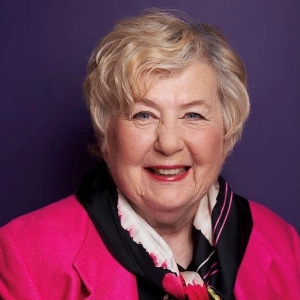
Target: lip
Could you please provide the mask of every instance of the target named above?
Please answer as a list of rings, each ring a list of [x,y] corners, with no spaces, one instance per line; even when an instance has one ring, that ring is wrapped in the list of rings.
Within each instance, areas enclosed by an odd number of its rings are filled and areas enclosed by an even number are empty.
[[[178,181],[183,179],[189,174],[190,166],[182,165],[171,165],[173,166],[167,165],[169,166],[163,165],[156,165],[154,166],[150,166],[145,168],[145,169],[150,176],[155,179],[155,180],[168,182],[172,181]],[[163,171],[165,173],[160,175],[159,170],[162,174]]]

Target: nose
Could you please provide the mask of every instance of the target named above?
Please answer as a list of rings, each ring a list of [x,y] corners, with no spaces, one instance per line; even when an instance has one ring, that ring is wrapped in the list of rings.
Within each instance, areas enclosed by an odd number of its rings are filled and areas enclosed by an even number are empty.
[[[184,146],[184,142],[181,135],[181,131],[177,123],[175,122],[167,122],[163,123],[159,123],[159,124],[156,129],[156,140],[154,146],[155,150],[165,155],[170,156],[182,150]]]

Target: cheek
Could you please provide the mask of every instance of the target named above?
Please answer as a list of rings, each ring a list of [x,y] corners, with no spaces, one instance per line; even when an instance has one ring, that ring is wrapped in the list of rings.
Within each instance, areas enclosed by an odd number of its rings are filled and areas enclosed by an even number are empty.
[[[111,124],[111,125],[107,132],[107,145],[105,153],[105,160],[113,164],[117,163],[130,165],[135,163],[141,159],[145,155],[149,148],[151,143],[151,139],[149,133],[139,129],[131,122],[124,120],[120,120]]]
[[[114,164],[115,163],[120,159],[122,158],[119,156],[126,153],[126,148],[128,147],[126,144],[126,140],[128,140],[124,138],[124,134],[122,134],[122,129],[117,126],[114,124],[108,129],[107,133],[106,142],[105,154],[104,158],[106,162],[110,165]]]
[[[201,133],[196,133],[191,136],[190,143],[193,145],[191,151],[193,153],[195,160],[199,163],[216,163],[224,160],[225,156],[224,154],[223,135],[220,129],[216,127],[209,128],[203,129],[202,128]]]

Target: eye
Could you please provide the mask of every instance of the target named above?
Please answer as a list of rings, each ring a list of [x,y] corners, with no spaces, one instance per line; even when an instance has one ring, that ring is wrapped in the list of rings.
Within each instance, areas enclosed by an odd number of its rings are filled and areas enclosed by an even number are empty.
[[[153,114],[149,113],[151,112],[141,111],[143,112],[139,112],[133,115],[132,119],[139,120],[149,120],[149,119],[154,117]]]
[[[194,120],[198,120],[205,119],[201,114],[193,112],[188,112],[190,113],[186,113],[183,118],[186,119]]]

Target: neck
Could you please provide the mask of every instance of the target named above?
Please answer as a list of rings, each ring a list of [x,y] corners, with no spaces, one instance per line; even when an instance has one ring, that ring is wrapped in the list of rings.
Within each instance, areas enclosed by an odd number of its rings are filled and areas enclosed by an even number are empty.
[[[183,267],[186,268],[189,264],[192,259],[194,246],[193,242],[192,231],[194,218],[198,207],[196,207],[188,212],[181,216],[177,216],[173,219],[169,214],[169,218],[165,219],[161,218],[157,218],[154,220],[145,219],[152,227],[164,240],[168,245],[172,251],[176,262]],[[164,217],[166,217],[166,213],[163,213]]]
[[[192,230],[192,222],[190,222],[182,226],[176,230],[171,231],[157,231],[160,235],[165,241],[171,249],[173,253],[175,260],[178,264],[184,268],[186,268],[192,260],[194,244],[193,245]]]
[[[198,207],[199,203],[195,203],[189,207],[185,207],[185,209],[179,209],[171,211],[156,211],[152,213],[144,213],[137,207],[133,203],[132,207],[165,241],[168,245],[172,251],[176,262],[184,268],[186,268],[189,264],[192,259],[194,246],[193,242],[192,231],[194,218]]]

